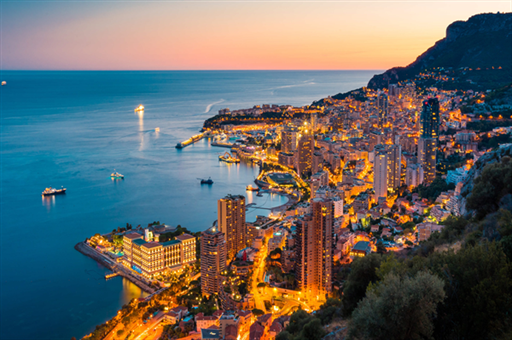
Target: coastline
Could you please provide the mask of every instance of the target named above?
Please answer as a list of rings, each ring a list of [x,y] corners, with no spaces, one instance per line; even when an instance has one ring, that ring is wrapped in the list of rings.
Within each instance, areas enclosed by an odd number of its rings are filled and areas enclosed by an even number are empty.
[[[74,248],[80,253],[93,259],[100,264],[120,276],[128,280],[134,284],[146,293],[151,294],[158,290],[150,287],[144,282],[137,278],[126,270],[126,269],[112,262],[92,248],[84,242],[78,242]]]

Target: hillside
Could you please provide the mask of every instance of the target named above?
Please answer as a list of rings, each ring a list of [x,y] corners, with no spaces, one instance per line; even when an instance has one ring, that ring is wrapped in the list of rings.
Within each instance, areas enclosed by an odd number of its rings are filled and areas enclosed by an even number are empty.
[[[461,83],[475,85],[479,84],[484,89],[502,86],[512,82],[512,13],[488,13],[473,16],[466,21],[456,21],[447,27],[446,36],[422,54],[412,63],[405,67],[395,67],[382,74],[374,76],[368,83],[368,87],[373,89],[384,88],[389,84],[413,78],[422,71],[440,68],[451,69],[468,68],[455,75]]]

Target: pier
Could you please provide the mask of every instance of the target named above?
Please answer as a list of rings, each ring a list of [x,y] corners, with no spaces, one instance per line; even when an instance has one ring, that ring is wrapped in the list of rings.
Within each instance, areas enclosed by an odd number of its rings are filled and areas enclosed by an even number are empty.
[[[186,140],[177,144],[176,147],[177,149],[181,149],[198,141],[204,138],[204,133],[200,133],[200,134],[193,136]]]
[[[81,253],[93,259],[105,267],[111,270],[113,275],[114,274],[121,276],[128,280],[137,286],[145,292],[150,294],[154,293],[156,289],[149,286],[149,283],[147,282],[141,277],[132,273],[129,269],[125,268],[121,265],[119,265],[109,259],[104,255],[92,248],[84,242],[78,242],[74,248]],[[104,276],[107,278],[107,275]]]
[[[214,141],[210,144],[213,146],[224,147],[228,148],[232,148],[234,144],[235,143],[223,142],[218,141]]]
[[[111,278],[115,277],[119,275],[119,273],[115,272],[110,273],[105,275],[105,279],[107,279],[107,280]]]

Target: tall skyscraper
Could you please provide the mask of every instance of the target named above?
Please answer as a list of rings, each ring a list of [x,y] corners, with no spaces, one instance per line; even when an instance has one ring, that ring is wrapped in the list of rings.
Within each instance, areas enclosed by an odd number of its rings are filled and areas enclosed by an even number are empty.
[[[422,166],[424,173],[424,183],[432,183],[435,178],[436,174],[436,157],[437,139],[433,138],[428,138],[420,137],[418,145],[418,161]]]
[[[286,153],[290,153],[295,151],[297,146],[296,133],[297,135],[295,128],[286,126],[281,132],[281,151]]]
[[[222,232],[214,225],[214,226],[206,230],[201,233],[201,286],[203,295],[210,295],[219,292],[222,287],[220,286],[219,277],[222,272],[226,269],[226,243],[224,233]]]
[[[420,128],[420,137],[418,145],[418,159],[423,168],[424,174],[424,183],[430,183],[435,179],[436,173],[436,152],[439,133],[439,123],[440,119],[439,110],[439,102],[437,98],[431,98],[423,102],[423,107],[420,119],[421,123]]]
[[[440,120],[439,111],[439,102],[437,98],[430,98],[423,102],[423,107],[420,119],[421,120],[420,131],[420,137],[425,138],[438,138],[439,134],[439,124]]]
[[[388,183],[388,155],[384,145],[381,144],[375,147],[374,168],[374,184],[375,198],[377,201],[379,197],[387,197]]]
[[[314,149],[314,140],[313,136],[310,131],[305,131],[299,140],[298,146],[297,159],[297,172],[299,176],[306,175],[311,173],[312,167],[312,156]]]
[[[384,93],[379,93],[378,97],[377,98],[377,104],[379,120],[379,125],[381,128],[384,124],[388,114],[388,96]]]
[[[311,200],[312,209],[312,213],[306,215],[301,219],[298,220],[295,237],[295,244],[296,258],[295,269],[297,282],[300,290],[304,292],[311,298],[325,294],[331,291],[332,277],[332,269],[333,261],[332,257],[333,241],[333,221],[334,217],[333,200],[324,198],[315,198]]]
[[[227,195],[225,198],[218,200],[218,226],[220,231],[224,233],[226,241],[226,251],[228,264],[240,250],[246,247],[246,219],[245,214],[246,210],[245,203],[245,197],[241,195]]]
[[[387,163],[388,171],[388,188],[394,190],[401,186],[401,173],[402,169],[401,158],[401,146],[395,144],[393,145],[387,145],[388,157]]]

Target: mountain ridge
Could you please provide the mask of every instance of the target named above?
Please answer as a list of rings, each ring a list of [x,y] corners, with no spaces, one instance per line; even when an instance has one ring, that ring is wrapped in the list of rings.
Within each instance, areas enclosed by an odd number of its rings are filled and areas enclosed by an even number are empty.
[[[376,75],[369,81],[368,87],[374,89],[387,88],[389,84],[412,78],[423,70],[439,67],[445,67],[458,68],[462,67],[475,68],[501,68],[498,82],[505,83],[512,81],[512,13],[501,13],[487,13],[474,15],[466,21],[455,21],[447,27],[445,37],[441,39],[419,56],[410,64],[404,67],[393,67],[382,74]]]

